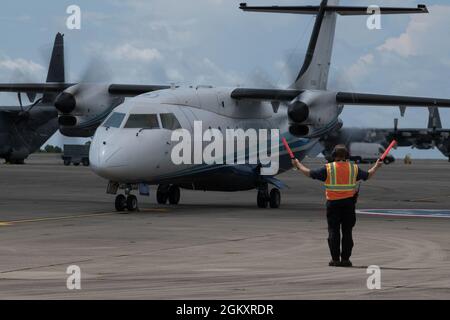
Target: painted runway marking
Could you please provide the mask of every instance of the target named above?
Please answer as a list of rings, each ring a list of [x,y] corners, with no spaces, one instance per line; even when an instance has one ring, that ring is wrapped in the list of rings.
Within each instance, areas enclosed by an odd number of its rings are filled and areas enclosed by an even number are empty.
[[[53,221],[67,220],[71,219],[84,218],[102,216],[117,214],[121,214],[118,212],[105,212],[101,213],[87,214],[73,215],[53,217],[48,217],[29,219],[18,220],[4,221],[0,221],[0,226],[9,226],[17,224],[26,223],[40,222]],[[165,209],[156,208],[154,209],[141,209],[140,212],[166,212],[169,210]]]
[[[419,217],[442,218],[450,218],[450,210],[430,209],[366,209],[362,210],[356,210],[356,213],[361,214],[373,215],[386,216],[411,217]]]

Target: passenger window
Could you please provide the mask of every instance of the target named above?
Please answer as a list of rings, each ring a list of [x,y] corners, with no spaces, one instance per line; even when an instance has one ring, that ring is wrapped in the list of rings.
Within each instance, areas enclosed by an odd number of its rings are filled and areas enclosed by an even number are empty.
[[[125,115],[124,113],[121,113],[113,112],[110,117],[104,122],[103,127],[108,127],[119,128],[122,123],[123,119],[124,119]]]
[[[160,114],[162,125],[162,127],[169,130],[174,130],[179,129],[182,127],[181,126],[174,114],[170,113],[163,113],[165,114]]]
[[[131,128],[158,129],[160,128],[156,114],[130,114],[130,115],[124,128]]]

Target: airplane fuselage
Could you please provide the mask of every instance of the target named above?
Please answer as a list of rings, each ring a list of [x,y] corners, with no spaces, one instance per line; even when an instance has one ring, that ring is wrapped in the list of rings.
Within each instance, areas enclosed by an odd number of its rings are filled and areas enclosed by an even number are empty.
[[[153,185],[167,183],[176,184],[185,188],[222,191],[231,191],[246,190],[255,188],[257,181],[256,165],[246,164],[242,165],[218,164],[174,164],[171,158],[172,149],[175,143],[171,139],[173,130],[163,127],[161,114],[173,114],[179,122],[180,127],[194,133],[194,121],[201,121],[204,129],[218,129],[221,133],[228,129],[279,129],[280,135],[287,138],[297,158],[302,160],[319,139],[297,138],[289,134],[289,125],[286,106],[282,104],[277,109],[269,102],[230,99],[231,88],[190,87],[162,90],[142,95],[128,100],[113,110],[119,120],[115,123],[109,124],[110,118],[96,130],[90,153],[91,168],[99,175],[108,180],[120,183],[145,183]],[[127,125],[132,115],[157,115],[159,124],[154,129],[145,129],[138,126],[131,128]],[[280,148],[280,174],[292,167],[290,160],[285,150]]]

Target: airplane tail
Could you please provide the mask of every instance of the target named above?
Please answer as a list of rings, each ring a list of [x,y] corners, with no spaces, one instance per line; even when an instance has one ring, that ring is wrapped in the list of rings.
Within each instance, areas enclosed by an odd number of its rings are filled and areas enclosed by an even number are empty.
[[[58,33],[55,38],[54,44],[48,71],[46,82],[49,83],[65,83],[65,73],[64,50],[64,34]],[[43,103],[49,103],[53,102],[55,98],[55,94],[49,93],[44,93],[42,100]]]
[[[335,34],[337,14],[335,11],[326,11],[326,7],[329,5],[338,5],[340,0],[324,0],[321,4],[316,19],[308,47],[305,59],[301,69],[295,81],[290,87],[294,89],[302,89],[325,90],[327,89],[328,78],[331,61],[334,38]]]
[[[328,81],[336,24],[337,14],[344,16],[371,15],[375,12],[374,8],[359,6],[339,6],[339,0],[322,0],[319,6],[249,6],[245,3],[240,4],[240,8],[244,11],[275,13],[303,14],[316,15],[316,19],[308,47],[305,59],[298,75],[295,81],[290,87],[292,89],[326,90]],[[378,7],[380,14],[385,14],[424,13],[428,12],[426,6],[419,4],[417,8],[395,8]]]
[[[439,110],[437,107],[429,107],[429,113],[428,128],[431,129],[442,129],[442,124],[440,115]]]

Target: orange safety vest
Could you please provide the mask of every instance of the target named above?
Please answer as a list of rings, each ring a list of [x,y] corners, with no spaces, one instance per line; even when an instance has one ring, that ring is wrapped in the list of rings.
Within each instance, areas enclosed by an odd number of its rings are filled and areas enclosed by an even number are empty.
[[[356,183],[357,181],[358,169],[357,165],[347,161],[348,162],[334,162],[326,164],[327,174],[327,178],[325,182],[326,192],[326,198],[331,201],[344,199],[354,197],[357,187]]]

